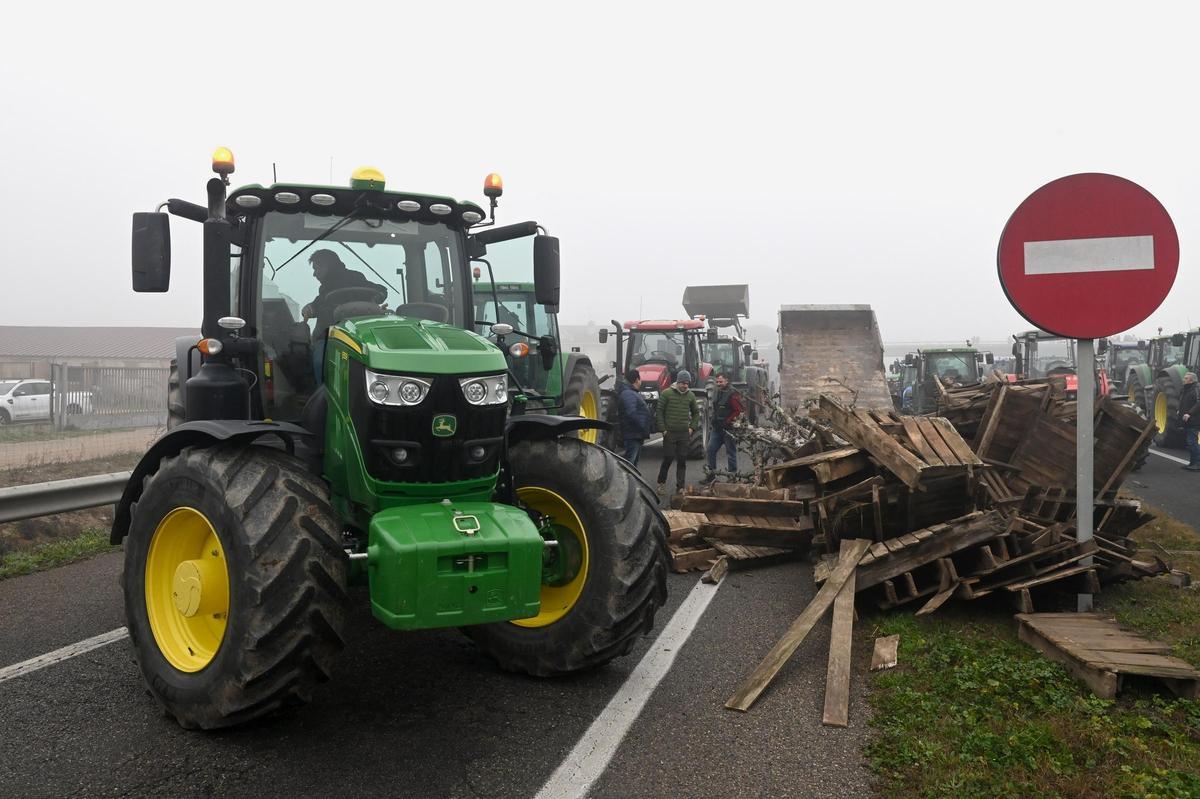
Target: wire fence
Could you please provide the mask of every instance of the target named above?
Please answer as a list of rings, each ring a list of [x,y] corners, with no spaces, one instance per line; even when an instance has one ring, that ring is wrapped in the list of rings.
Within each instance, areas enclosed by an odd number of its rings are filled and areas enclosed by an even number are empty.
[[[167,418],[166,398],[168,371],[166,367],[75,366],[56,363],[0,363],[0,486],[77,476],[73,464],[86,469],[85,463],[102,471],[130,468],[123,464],[146,449],[165,429]]]

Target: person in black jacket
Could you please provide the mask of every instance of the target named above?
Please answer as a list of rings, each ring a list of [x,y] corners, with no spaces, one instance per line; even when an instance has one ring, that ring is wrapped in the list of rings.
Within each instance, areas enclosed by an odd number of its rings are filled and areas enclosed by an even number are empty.
[[[339,321],[335,316],[336,306],[345,303],[345,299],[330,300],[328,295],[335,290],[354,287],[372,288],[377,290],[380,304],[387,298],[387,291],[384,287],[369,281],[361,273],[348,269],[336,253],[328,249],[318,249],[310,255],[309,262],[320,285],[317,297],[301,309],[302,317],[307,320],[315,317],[316,323],[312,334],[314,371],[318,384],[322,381],[323,362],[327,329]]]
[[[1184,428],[1189,454],[1189,464],[1183,468],[1192,471],[1200,471],[1200,423],[1200,386],[1197,382],[1197,375],[1191,371],[1184,375],[1184,383],[1179,403],[1179,418]]]
[[[645,440],[650,436],[652,424],[652,416],[647,404],[640,393],[641,377],[636,369],[630,369],[624,374],[625,380],[618,396],[618,414],[624,447],[624,457],[636,466]]]

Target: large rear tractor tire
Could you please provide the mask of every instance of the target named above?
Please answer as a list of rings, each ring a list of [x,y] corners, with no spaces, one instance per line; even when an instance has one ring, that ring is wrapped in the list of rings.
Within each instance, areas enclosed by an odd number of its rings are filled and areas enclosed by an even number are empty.
[[[563,400],[564,406],[562,414],[600,420],[601,394],[598,379],[594,369],[590,364],[578,363],[572,371],[564,391]],[[600,443],[601,430],[596,429],[580,430],[576,435],[580,439],[593,444]]]
[[[1177,417],[1179,405],[1180,389],[1171,376],[1163,375],[1156,379],[1153,394],[1152,415],[1158,432],[1156,443],[1166,448],[1183,448],[1185,444],[1185,432]]]
[[[548,551],[540,614],[532,618],[463,628],[465,633],[504,669],[536,676],[556,676],[598,666],[629,652],[639,637],[651,630],[655,613],[665,601],[668,554],[666,543],[667,526],[654,493],[632,466],[611,452],[572,437],[518,443],[508,450],[520,502],[545,518],[559,545]]]
[[[177,360],[173,358],[170,362],[167,390],[167,430],[172,429],[183,423],[186,419],[182,388]]]
[[[185,728],[213,729],[244,723],[281,709],[307,703],[315,684],[328,679],[335,656],[341,649],[350,599],[346,591],[346,560],[340,544],[340,525],[330,507],[325,486],[296,459],[277,450],[254,446],[224,445],[211,448],[186,448],[180,455],[163,460],[158,471],[146,480],[142,495],[133,508],[122,578],[127,625],[146,686],[161,706]]]

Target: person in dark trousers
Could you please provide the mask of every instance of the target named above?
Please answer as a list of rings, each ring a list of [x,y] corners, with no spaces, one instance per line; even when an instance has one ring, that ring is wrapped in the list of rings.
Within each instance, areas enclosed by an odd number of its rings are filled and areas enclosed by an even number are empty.
[[[625,380],[618,396],[618,415],[624,446],[624,458],[637,466],[644,440],[650,435],[653,418],[647,404],[640,393],[641,379],[639,372],[631,368],[624,374]]]
[[[328,249],[319,249],[310,254],[309,261],[314,275],[320,283],[317,297],[301,309],[301,316],[306,320],[316,317],[316,323],[312,335],[313,366],[318,384],[322,381],[323,362],[327,329],[340,320],[335,318],[336,305],[330,302],[327,295],[335,290],[353,287],[375,288],[379,293],[379,302],[383,302],[387,295],[386,288],[369,281],[361,273],[348,269],[337,254]]]
[[[731,387],[727,376],[719,373],[716,378],[716,390],[712,398],[711,428],[706,451],[708,477],[710,481],[715,477],[717,453],[723,445],[726,449],[728,472],[737,473],[737,444],[731,433],[731,424],[745,411],[741,396],[737,390]]]
[[[682,492],[686,478],[686,463],[691,436],[698,425],[700,418],[698,402],[690,390],[691,374],[686,370],[681,370],[677,373],[675,383],[660,393],[656,409],[657,428],[663,432],[663,459],[658,473],[657,487],[660,498],[666,498],[666,482],[672,458],[676,465],[676,492]]]
[[[1184,375],[1184,383],[1179,403],[1179,417],[1184,428],[1189,456],[1189,464],[1183,468],[1190,471],[1200,471],[1200,383],[1197,383],[1197,375],[1191,371]]]

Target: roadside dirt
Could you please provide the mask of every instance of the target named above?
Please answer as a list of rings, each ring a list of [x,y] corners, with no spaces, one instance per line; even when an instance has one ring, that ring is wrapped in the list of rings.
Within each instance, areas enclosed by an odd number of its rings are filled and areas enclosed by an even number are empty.
[[[112,507],[106,506],[4,524],[0,524],[0,555],[15,551],[29,549],[43,543],[74,537],[90,529],[108,529],[112,522]],[[0,487],[4,487],[130,470],[134,467],[141,453],[127,454],[67,463],[54,463],[0,471]]]

